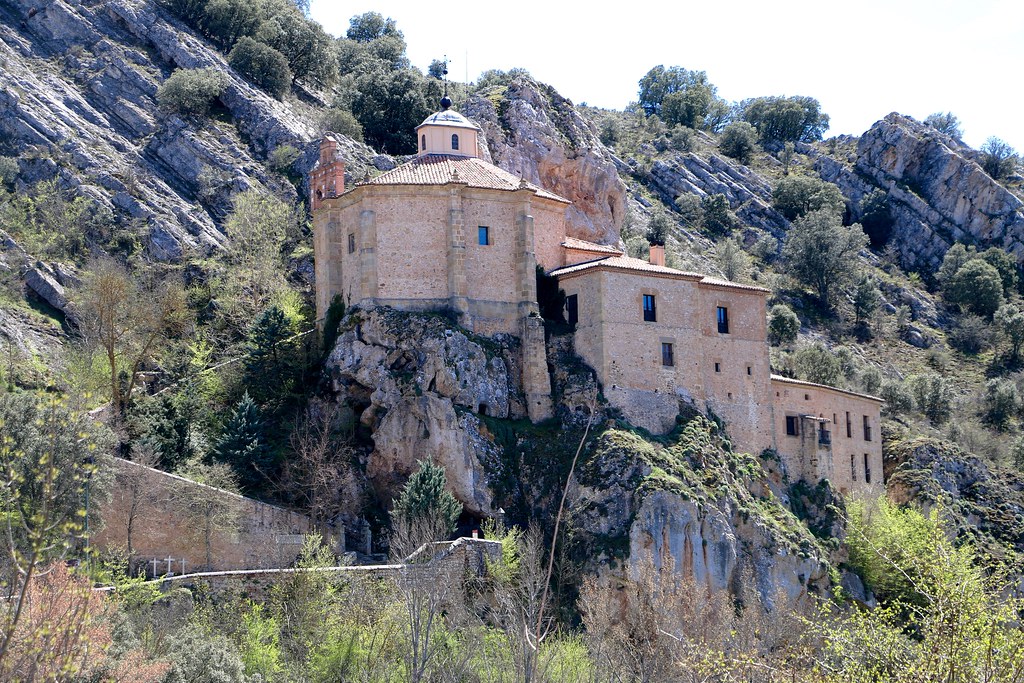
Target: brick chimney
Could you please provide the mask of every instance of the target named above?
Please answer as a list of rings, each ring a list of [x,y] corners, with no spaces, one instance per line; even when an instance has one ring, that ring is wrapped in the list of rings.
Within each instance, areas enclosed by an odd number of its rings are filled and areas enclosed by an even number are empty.
[[[665,245],[660,245],[650,244],[649,261],[651,265],[665,267]]]
[[[343,193],[345,188],[344,174],[345,164],[340,157],[337,141],[330,133],[323,138],[320,144],[320,156],[318,164],[310,173],[311,203],[311,209],[315,212],[319,207],[324,199],[335,197]]]

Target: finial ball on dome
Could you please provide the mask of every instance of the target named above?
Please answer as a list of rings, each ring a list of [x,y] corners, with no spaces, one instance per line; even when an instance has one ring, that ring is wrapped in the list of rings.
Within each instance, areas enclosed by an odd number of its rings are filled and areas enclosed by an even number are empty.
[[[443,111],[448,110],[452,105],[452,100],[446,95],[440,100],[440,104]]]

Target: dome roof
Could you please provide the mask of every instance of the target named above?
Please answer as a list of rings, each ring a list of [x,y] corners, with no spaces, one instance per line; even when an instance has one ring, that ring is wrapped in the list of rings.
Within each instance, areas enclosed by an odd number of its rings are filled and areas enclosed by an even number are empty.
[[[480,127],[470,121],[462,115],[452,110],[442,110],[427,117],[417,129],[423,126],[430,125],[438,125],[450,127],[464,128],[476,130],[480,130]]]

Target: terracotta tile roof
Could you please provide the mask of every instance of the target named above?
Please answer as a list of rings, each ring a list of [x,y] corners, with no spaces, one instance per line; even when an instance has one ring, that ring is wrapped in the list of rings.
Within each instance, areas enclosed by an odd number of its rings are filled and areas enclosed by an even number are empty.
[[[697,282],[701,285],[763,293],[770,293],[769,289],[712,278],[700,273],[688,272],[662,266],[655,266],[646,261],[626,256],[614,256],[606,258],[601,258],[556,269],[550,274],[559,277],[591,270],[606,269],[634,272]]]
[[[866,399],[884,404],[884,400],[878,397],[867,394],[856,392],[829,386],[772,374],[770,377],[772,382],[777,382],[799,386],[803,386],[818,389],[823,389],[843,394]]]
[[[450,155],[428,154],[416,158],[380,175],[364,184],[375,185],[442,185],[452,182],[453,173],[457,173],[458,182],[466,183],[469,187],[512,191],[519,190],[521,179],[515,175],[475,157],[465,157]],[[566,199],[530,183],[524,183],[527,187],[535,191],[537,196],[565,203],[572,203]]]
[[[568,237],[560,245],[566,248],[579,251],[619,255],[623,255],[623,251],[614,246],[598,244],[576,238]]]

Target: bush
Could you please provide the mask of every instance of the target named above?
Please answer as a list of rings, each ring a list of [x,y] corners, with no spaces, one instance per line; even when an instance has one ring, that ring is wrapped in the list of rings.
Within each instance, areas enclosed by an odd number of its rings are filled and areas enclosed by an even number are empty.
[[[1014,305],[1004,305],[995,312],[994,319],[999,329],[1010,344],[1010,360],[1013,364],[1019,360],[1021,347],[1024,343],[1024,311]]]
[[[740,103],[741,118],[754,126],[757,130],[761,141],[765,143],[792,141],[811,142],[821,140],[829,125],[829,116],[820,110],[820,102],[810,97],[776,97],[753,98]]]
[[[729,211],[729,203],[724,194],[713,194],[702,197],[700,205],[703,217],[703,224],[706,230],[715,235],[726,234],[733,226],[733,219]]]
[[[719,141],[719,147],[722,153],[738,160],[747,165],[756,149],[757,135],[755,129],[748,122],[740,121],[728,124],[723,132]]]
[[[337,106],[332,106],[323,112],[319,121],[319,127],[322,133],[333,132],[346,136],[359,142],[363,142],[363,130],[361,125],[352,113],[347,109]]]
[[[982,154],[981,161],[982,168],[995,180],[1003,180],[1015,172],[1018,160],[1015,150],[1007,143],[997,137],[989,137],[980,150]]]
[[[914,397],[910,390],[904,382],[899,380],[889,380],[882,382],[880,389],[879,395],[884,401],[883,409],[887,414],[896,415],[909,413],[914,408]]]
[[[770,344],[778,346],[795,342],[801,325],[799,319],[793,310],[784,304],[777,304],[770,309],[768,324],[768,333]]]
[[[773,191],[772,205],[783,214],[788,220],[792,221],[815,211],[824,210],[839,217],[845,209],[845,199],[837,186],[817,178],[802,176],[787,176],[779,181]]]
[[[1016,386],[1012,381],[997,379],[992,379],[985,384],[985,391],[982,402],[982,413],[986,422],[1001,430],[1005,429],[1010,418],[1020,410],[1021,400]]]
[[[962,132],[958,118],[950,112],[938,112],[930,115],[925,119],[925,124],[930,126],[943,133],[949,135],[958,139],[962,137]]]
[[[269,157],[270,166],[275,170],[282,173],[287,173],[291,168],[295,161],[300,158],[301,152],[292,145],[286,144],[279,146],[273,150]]]
[[[985,320],[979,316],[969,313],[961,316],[953,330],[949,334],[949,342],[955,348],[965,353],[976,354],[988,348],[992,340],[992,329]]]
[[[948,419],[952,411],[954,395],[952,384],[949,380],[937,374],[930,373],[908,377],[908,385],[914,397],[914,401],[917,408],[934,425],[940,425]]]
[[[201,69],[177,69],[159,88],[156,95],[157,101],[160,107],[183,115],[200,117],[208,114],[212,102],[222,94],[227,87],[228,81],[224,74],[213,68]]]
[[[1004,295],[1008,297],[1017,289],[1018,281],[1018,268],[1014,258],[1004,250],[998,247],[992,247],[978,254],[979,258],[995,268],[999,273],[1003,288]]]
[[[8,185],[16,178],[19,172],[19,167],[17,159],[5,156],[0,156],[0,186]]]
[[[794,222],[788,234],[782,253],[788,273],[803,284],[812,288],[820,301],[827,307],[832,308],[835,290],[845,287],[856,275],[857,253],[866,246],[868,239],[858,225],[843,227],[837,214],[825,209],[811,213]]]
[[[799,348],[794,357],[794,362],[796,373],[799,379],[829,386],[843,387],[845,376],[841,362],[835,354],[821,344],[817,343]]]
[[[980,259],[975,259],[967,262],[949,281],[944,288],[946,297],[949,302],[960,306],[961,309],[973,312],[990,319],[1003,302],[1003,284],[998,271],[988,263]]]
[[[292,73],[289,67],[287,58],[279,51],[269,46],[247,37],[242,37],[235,45],[228,56],[228,62],[231,67],[273,96],[280,99],[288,90],[292,81]]]
[[[664,246],[670,230],[671,224],[670,220],[664,211],[659,209],[652,212],[651,218],[649,220],[646,235],[648,242],[653,245]]]

